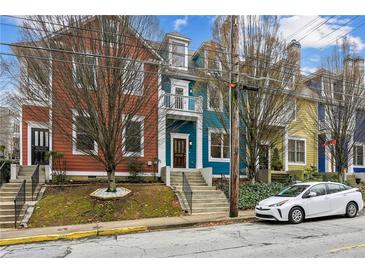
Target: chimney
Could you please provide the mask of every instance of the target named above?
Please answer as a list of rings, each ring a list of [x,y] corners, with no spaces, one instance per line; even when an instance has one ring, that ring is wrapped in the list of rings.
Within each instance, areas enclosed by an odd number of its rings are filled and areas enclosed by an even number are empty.
[[[364,58],[363,58],[359,56],[353,60],[354,63],[355,75],[356,79],[358,76],[360,80],[363,80],[364,78]]]
[[[354,61],[350,55],[347,55],[344,60],[344,73],[346,78],[349,78],[351,75],[353,71],[353,69]]]
[[[289,44],[287,47],[288,55],[289,59],[290,59],[294,58],[296,66],[297,64],[298,68],[300,68],[301,58],[301,45],[297,40],[293,39]],[[294,62],[293,63],[294,65]]]

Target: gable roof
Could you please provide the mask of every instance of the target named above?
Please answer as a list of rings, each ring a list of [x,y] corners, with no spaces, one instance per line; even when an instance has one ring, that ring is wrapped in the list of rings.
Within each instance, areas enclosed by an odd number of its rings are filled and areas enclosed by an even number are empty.
[[[129,26],[129,29],[132,34],[154,55],[159,61],[163,61],[163,59],[159,53],[149,44],[148,40],[143,38],[132,26]],[[68,26],[64,26],[66,27],[61,27],[58,31],[54,33],[52,37],[54,37],[58,35],[63,35],[59,33],[63,33],[70,29],[69,28]],[[84,25],[96,19],[96,18],[95,14],[94,16],[86,17],[84,18],[84,22],[81,23],[84,24]],[[24,41],[20,41],[20,42],[13,43],[12,45],[17,46],[25,45],[28,43]]]

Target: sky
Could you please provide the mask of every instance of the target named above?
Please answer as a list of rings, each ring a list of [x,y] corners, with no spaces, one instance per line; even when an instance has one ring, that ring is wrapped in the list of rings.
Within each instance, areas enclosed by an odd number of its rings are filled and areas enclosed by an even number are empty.
[[[281,30],[283,37],[288,40],[295,39],[300,41],[302,47],[301,56],[301,68],[303,72],[308,73],[314,72],[321,64],[325,57],[330,54],[338,38],[347,35],[349,41],[354,43],[356,52],[359,55],[365,56],[365,16],[302,16],[297,15],[293,16],[280,16]],[[190,49],[197,49],[203,42],[211,39],[211,29],[215,16],[189,16],[185,15],[177,16],[158,16],[163,31],[168,32],[176,31],[191,38]],[[21,38],[18,26],[22,24],[22,20],[5,16],[0,16],[0,41],[8,43],[19,41]],[[11,52],[7,46],[0,45],[0,52],[4,53]]]

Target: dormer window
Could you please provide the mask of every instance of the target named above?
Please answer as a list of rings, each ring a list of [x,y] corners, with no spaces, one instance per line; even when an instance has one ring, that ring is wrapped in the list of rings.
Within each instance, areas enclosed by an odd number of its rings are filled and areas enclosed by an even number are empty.
[[[170,45],[171,51],[171,57],[170,62],[171,66],[172,66],[179,69],[187,69],[187,44],[182,42],[176,41],[171,41],[171,47]]]
[[[220,73],[222,69],[222,65],[218,55],[216,51],[214,50],[205,49],[204,52],[204,61],[205,59],[204,65],[206,69],[207,69],[209,73]]]

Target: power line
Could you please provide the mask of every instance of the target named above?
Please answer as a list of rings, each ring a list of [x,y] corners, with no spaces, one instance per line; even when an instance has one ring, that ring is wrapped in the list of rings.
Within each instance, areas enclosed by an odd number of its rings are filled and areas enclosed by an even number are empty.
[[[332,16],[328,18],[320,24],[315,28],[314,28],[308,33],[300,38],[298,41],[299,42],[307,37],[315,31],[317,30],[325,24],[331,19],[335,17],[336,16]]]
[[[321,18],[320,16],[316,16],[315,18],[308,23],[301,27],[296,31],[292,33],[292,34],[287,37],[288,40],[295,36],[296,34],[301,32],[302,30],[304,31],[307,26],[309,26],[316,21]]]
[[[40,22],[42,21],[32,19],[22,18],[24,17],[8,16],[22,19],[35,21]],[[220,51],[214,50],[204,49],[209,52],[210,51],[218,52],[220,53],[227,54],[227,52]],[[217,62],[217,60],[215,59],[208,58],[204,58],[205,60]],[[176,53],[177,52],[163,50],[162,52],[172,53]],[[75,28],[83,30],[89,30],[87,29],[72,27]],[[193,69],[198,70],[202,68],[196,67]],[[188,54],[188,56],[193,56],[196,54]],[[97,30],[93,30],[95,32],[99,32],[99,33],[101,32]],[[301,70],[300,70],[304,75],[305,73],[305,72]],[[327,21],[332,18],[328,18],[325,22],[327,22]],[[103,41],[104,40],[98,39],[95,40]],[[218,72],[222,72],[222,70],[217,70]],[[133,47],[137,47],[139,46],[133,45]],[[67,34],[68,36],[72,36],[73,35]],[[116,35],[115,33],[111,33],[111,34]],[[23,28],[20,26],[16,26],[18,27]],[[155,49],[156,51],[156,48],[152,48]],[[323,24],[323,23],[324,22],[320,23]],[[64,26],[66,25],[61,25]],[[251,57],[246,57],[249,58]],[[184,66],[179,66],[182,67]],[[51,24],[50,22],[49,24]],[[59,23],[58,25],[60,25]],[[13,25],[15,26],[17,25]],[[82,37],[81,35],[80,37]],[[171,44],[170,42],[169,44]],[[254,58],[256,58],[255,56]]]
[[[68,53],[73,54],[82,54],[90,56],[90,54],[78,53],[72,51],[71,53],[71,51]],[[207,69],[201,68],[196,68],[195,66],[194,70],[202,70],[207,71]],[[99,56],[97,57],[110,58],[107,56]],[[243,76],[252,77],[252,76],[245,74],[243,74]],[[112,58],[122,58],[120,57],[112,56],[114,57],[109,57]],[[46,50],[45,48],[44,48],[39,48],[37,49]],[[219,72],[224,72],[221,70],[215,70]],[[50,50],[56,50],[58,49],[47,49]],[[254,58],[256,57],[252,57],[250,58]],[[57,50],[59,51],[61,51],[61,50]],[[7,44],[10,45],[12,44]],[[14,46],[13,44],[12,46]],[[19,46],[18,44],[17,46]]]
[[[97,29],[88,28],[84,28],[66,25],[53,22],[51,22],[39,20],[28,18],[16,16],[3,15],[6,17],[10,17],[12,18],[19,19],[29,21],[42,23],[59,26],[64,28],[68,28],[72,29],[81,30],[89,32],[99,33],[106,34],[110,34],[113,36],[121,36],[129,38],[135,38],[135,36],[132,36],[124,34],[114,33],[116,32],[101,31]],[[142,39],[143,39],[148,43],[150,47],[157,51],[162,50],[159,48],[153,48],[153,46],[148,42],[157,43],[161,46],[162,45],[171,45],[174,43],[164,42],[151,41],[147,39],[146,39],[140,35]],[[26,28],[35,30],[40,31],[44,31],[41,29],[37,29],[24,26],[14,25],[20,28]],[[70,35],[68,34],[63,34],[59,31],[56,35]],[[195,48],[190,48],[190,50],[195,51],[199,50],[201,48],[193,49]],[[228,52],[224,52],[215,50],[210,50],[217,52],[222,53],[226,53]],[[226,48],[220,45],[219,46],[220,48],[224,48],[225,49]],[[7,23],[2,23],[5,24]],[[7,24],[10,25],[12,24]],[[110,42],[112,41],[107,41]]]
[[[267,92],[273,92],[278,93],[284,95],[293,96],[297,96],[313,100],[321,100],[321,97],[317,98],[313,98],[312,96],[308,96],[301,94],[290,94],[291,90],[283,90],[283,88],[276,88],[276,89],[268,87],[264,87]],[[77,64],[89,66],[105,67],[127,71],[142,72],[139,70],[132,69],[128,69],[117,67],[106,66],[100,65],[95,65],[88,63],[76,62]],[[364,96],[354,95],[345,94],[340,92],[330,91],[333,93],[342,95],[346,97],[358,98],[362,100],[364,100]],[[43,60],[50,61],[50,59],[49,58],[34,56],[19,56],[19,57]],[[72,61],[63,60],[57,59],[52,60],[54,61],[64,63],[72,63]],[[212,78],[202,77],[196,76],[197,79],[208,81],[213,79]],[[152,74],[159,75],[159,73],[154,71],[142,71],[147,74]],[[180,77],[182,75],[179,73],[171,73],[168,75]],[[16,56],[15,54],[7,53],[0,52],[0,55],[7,55]],[[337,100],[338,102],[342,102],[344,100]],[[316,91],[320,91],[319,89]],[[228,80],[227,83],[228,85]]]

